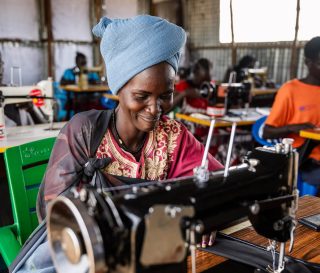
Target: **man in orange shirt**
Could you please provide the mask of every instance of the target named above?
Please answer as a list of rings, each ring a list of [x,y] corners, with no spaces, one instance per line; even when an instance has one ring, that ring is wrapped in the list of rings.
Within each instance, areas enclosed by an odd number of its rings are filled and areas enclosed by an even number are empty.
[[[308,69],[308,73],[306,77],[302,79],[293,79],[284,84],[279,90],[276,96],[271,112],[266,121],[263,137],[269,139],[276,138],[289,137],[294,139],[293,147],[300,148],[305,143],[305,139],[299,136],[299,131],[320,126],[320,37],[315,37],[306,44],[304,49],[305,63]],[[312,168],[312,177],[303,177],[304,180],[312,184],[320,184],[320,145],[315,145],[308,157],[308,169]],[[316,175],[315,170],[318,172]]]

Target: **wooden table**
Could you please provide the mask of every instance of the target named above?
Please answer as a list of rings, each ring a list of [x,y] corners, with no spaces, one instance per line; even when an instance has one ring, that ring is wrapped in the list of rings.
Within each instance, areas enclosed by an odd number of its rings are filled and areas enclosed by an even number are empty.
[[[78,96],[80,94],[85,94],[87,95],[98,92],[105,92],[109,90],[109,87],[105,85],[88,85],[87,87],[83,88],[82,88],[77,85],[63,85],[59,87],[67,92],[67,107],[68,105],[67,111],[66,118],[68,121],[71,117],[71,111],[77,112]],[[74,98],[72,101],[71,94],[72,93],[74,94]]]
[[[292,253],[288,254],[288,245],[287,243],[286,255],[296,258],[315,263],[320,263],[320,233],[312,230],[298,223],[298,225],[295,234],[295,244]],[[220,264],[228,259],[200,250],[197,250],[196,260],[197,262],[197,272],[202,272]],[[299,199],[299,206],[297,216],[298,219],[302,217],[309,216],[320,212],[320,198],[312,196],[304,196]],[[252,227],[248,227],[231,234],[232,236],[249,242],[258,245],[265,247],[268,245],[268,239],[257,234]],[[188,263],[188,272],[191,272],[191,261],[189,256]]]
[[[44,124],[40,124],[25,126],[20,126],[10,127],[6,128],[6,138],[0,141],[0,153],[3,153],[7,148],[24,144],[30,142],[38,140],[57,136],[60,130],[67,122],[54,122],[53,125],[53,130],[48,130],[50,125],[49,123]]]
[[[117,95],[109,94],[103,94],[103,96],[109,99],[116,100],[114,101],[119,101],[119,97]]]
[[[256,110],[250,108],[247,116],[243,115],[236,117],[238,116],[225,116],[220,119],[218,117],[216,120],[215,127],[227,127],[232,125],[232,122],[236,122],[237,126],[242,126],[251,125],[255,123],[257,119],[261,118],[264,115],[257,113],[259,112],[252,113]],[[199,117],[192,115],[177,113],[174,115],[179,119],[197,124],[205,126],[210,126],[211,120],[212,119],[208,116],[204,115],[199,115]],[[244,109],[235,109],[240,112],[244,112]]]
[[[93,92],[104,92],[110,89],[109,88],[109,87],[105,85],[89,85],[85,88],[81,88],[77,85],[64,85],[60,86],[60,88],[66,91],[71,92],[81,93],[86,92],[92,93]]]
[[[317,128],[315,129],[301,130],[299,133],[300,136],[306,138],[316,140],[318,140],[319,142],[320,138],[320,128]]]

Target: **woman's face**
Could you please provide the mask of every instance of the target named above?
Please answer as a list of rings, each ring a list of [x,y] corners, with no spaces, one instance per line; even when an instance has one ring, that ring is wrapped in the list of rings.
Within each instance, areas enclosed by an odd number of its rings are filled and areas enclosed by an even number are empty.
[[[162,62],[143,71],[132,78],[119,92],[119,113],[123,122],[126,124],[131,124],[140,131],[147,132],[151,131],[156,127],[161,115],[168,111],[172,107],[173,99],[174,84],[175,72],[171,65],[165,62]]]

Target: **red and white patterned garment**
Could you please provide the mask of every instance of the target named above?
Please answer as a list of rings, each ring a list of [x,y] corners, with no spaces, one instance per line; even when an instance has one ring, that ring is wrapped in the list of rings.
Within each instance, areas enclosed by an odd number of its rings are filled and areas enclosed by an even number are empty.
[[[142,150],[140,159],[138,162],[133,155],[120,148],[109,128],[107,131],[96,153],[97,158],[109,157],[113,160],[103,171],[109,174],[134,178],[138,178],[150,180],[161,180],[180,177],[193,175],[193,169],[201,164],[204,148],[202,144],[178,121],[170,119],[166,116],[162,116],[157,127],[148,134],[146,141]],[[209,170],[211,171],[223,168],[224,167],[209,154],[208,161]]]

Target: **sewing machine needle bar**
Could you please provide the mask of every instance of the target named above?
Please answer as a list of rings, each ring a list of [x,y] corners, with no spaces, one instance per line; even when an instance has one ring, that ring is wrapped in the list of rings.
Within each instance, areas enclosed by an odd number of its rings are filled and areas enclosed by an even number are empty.
[[[208,136],[206,143],[204,154],[202,160],[201,167],[205,167],[208,153],[210,146],[212,136],[214,127],[215,125],[215,119],[212,119],[210,125]]]

